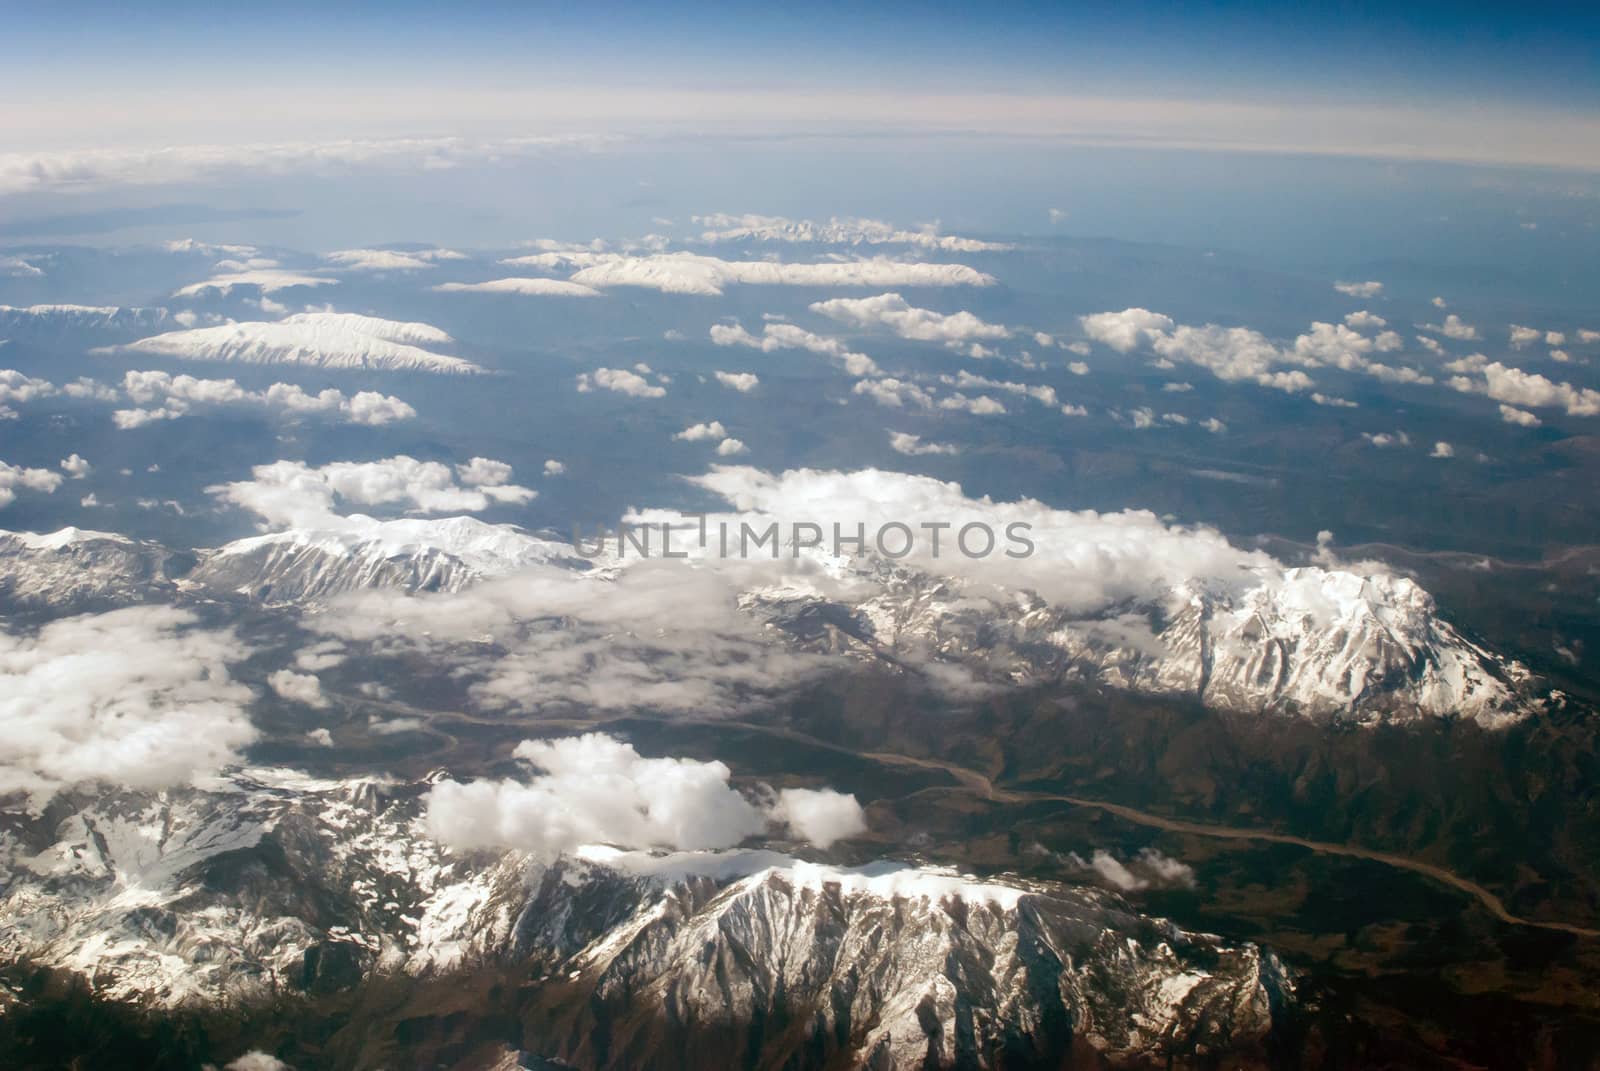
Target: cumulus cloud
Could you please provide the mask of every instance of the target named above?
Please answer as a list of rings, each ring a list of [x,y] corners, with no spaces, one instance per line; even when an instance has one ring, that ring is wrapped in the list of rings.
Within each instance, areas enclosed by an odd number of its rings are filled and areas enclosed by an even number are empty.
[[[1510,405],[1501,404],[1498,409],[1503,422],[1530,428],[1539,426],[1543,423],[1537,416],[1524,410],[1518,409]]]
[[[431,289],[440,292],[462,292],[512,294],[526,296],[585,297],[601,297],[601,291],[591,287],[568,281],[539,277],[511,277],[475,283],[448,283],[437,285]]]
[[[1542,333],[1537,329],[1530,327],[1511,324],[1509,328],[1509,342],[1513,348],[1522,349],[1539,340]]]
[[[51,470],[18,466],[0,461],[0,509],[15,502],[19,489],[48,494],[53,493],[60,487],[63,481],[62,475]]]
[[[878,368],[871,358],[861,353],[850,351],[841,341],[816,334],[789,323],[769,322],[764,325],[761,336],[754,335],[739,324],[718,324],[710,327],[710,338],[719,346],[743,345],[769,353],[784,349],[803,349],[838,361],[851,375],[866,376],[878,374]]]
[[[321,708],[328,706],[328,701],[323,692],[319,678],[311,673],[299,673],[289,669],[283,669],[270,673],[266,681],[274,693],[287,700],[309,706]]]
[[[543,465],[543,470],[546,476],[558,476],[566,473],[566,467],[564,463],[555,459],[547,459]]]
[[[696,423],[673,435],[674,440],[693,442],[706,441],[717,441],[727,438],[728,433],[722,424],[718,421]]]
[[[586,845],[606,845],[626,849],[703,850],[729,848],[768,829],[769,816],[731,785],[732,770],[720,761],[642,757],[631,745],[599,733],[560,739],[522,741],[513,753],[538,772],[525,780],[441,782],[426,797],[425,827],[438,842],[460,850],[511,849],[549,858]],[[774,807],[795,832],[824,846],[865,829],[853,797],[786,789]]]
[[[253,694],[231,678],[228,666],[249,654],[230,632],[198,628],[195,614],[167,606],[144,606],[54,621],[33,632],[0,633],[0,717],[7,729],[0,737],[0,794],[27,792],[36,805],[64,787],[97,783],[141,789],[163,788],[190,781],[232,763],[257,734],[243,711]]]
[[[941,234],[935,225],[913,230],[903,230],[880,220],[835,217],[825,222],[794,220],[778,216],[713,214],[692,217],[693,222],[707,228],[699,237],[702,242],[755,241],[839,245],[906,245],[947,252],[1009,251],[1011,245]]]
[[[1082,415],[1084,411],[1078,406],[1062,405],[1054,387],[1047,385],[1032,385],[1014,381],[1004,381],[982,376],[964,370],[954,375],[940,375],[940,382],[946,385],[966,389],[994,390],[1032,399],[1051,408],[1056,408],[1069,415]],[[965,408],[965,405],[943,407],[950,408]]]
[[[1004,415],[1007,411],[1003,403],[987,395],[971,397],[957,391],[939,400],[938,405],[940,409],[966,412],[970,414],[983,416],[994,415]]]
[[[862,328],[883,327],[904,339],[938,342],[950,345],[1008,338],[1012,333],[1010,328],[984,321],[968,311],[946,314],[913,306],[899,293],[887,293],[858,299],[840,298],[817,302],[810,305],[812,311],[849,325]]]
[[[922,408],[933,408],[933,397],[928,391],[912,382],[893,377],[884,377],[876,379],[861,379],[853,386],[852,393],[868,397],[882,406],[893,408],[903,408],[911,406]]]
[[[124,374],[123,391],[139,408],[117,410],[112,417],[118,428],[131,429],[158,421],[176,419],[207,408],[226,407],[250,407],[285,416],[326,415],[357,425],[377,426],[416,417],[413,407],[396,397],[366,390],[351,397],[332,387],[313,395],[294,384],[276,383],[261,391],[246,390],[234,379],[202,379],[183,374],[175,376],[162,371],[130,371]]]
[[[1381,295],[1384,289],[1384,284],[1376,281],[1354,282],[1341,282],[1334,283],[1334,289],[1343,294],[1354,297],[1363,298],[1371,298]]]
[[[718,456],[727,457],[740,455],[748,452],[747,448],[743,441],[736,438],[729,437],[720,442],[717,446],[715,451]]]
[[[986,286],[994,284],[994,278],[964,265],[895,260],[884,257],[802,263],[770,261],[733,261],[687,252],[676,252],[639,255],[624,253],[566,250],[545,252],[505,260],[506,265],[549,269],[576,268],[569,281],[593,288],[629,287],[646,288],[672,294],[720,296],[729,285],[764,285],[814,287],[955,286]]]
[[[1466,323],[1455,313],[1447,315],[1442,324],[1426,324],[1420,325],[1422,330],[1428,331],[1458,340],[1477,340],[1480,336],[1475,326]]]
[[[252,1050],[225,1065],[224,1071],[295,1071],[291,1066],[268,1053],[258,1050]]]
[[[187,285],[174,292],[174,297],[189,297],[200,296],[213,291],[226,296],[238,287],[251,288],[265,294],[293,288],[311,288],[338,284],[339,280],[330,277],[270,268],[227,272],[196,283]]]
[[[1090,339],[1099,342],[1120,353],[1128,353],[1142,344],[1148,343],[1172,329],[1174,322],[1170,317],[1141,308],[1131,307],[1118,312],[1106,312],[1080,317],[1080,324]]]
[[[787,826],[793,835],[822,849],[827,849],[840,840],[856,836],[866,831],[867,825],[862,808],[853,795],[842,794],[835,790],[782,789],[768,813],[772,820]]]
[[[1437,441],[1429,455],[1431,458],[1442,459],[1454,458],[1455,454],[1455,449],[1449,442],[1441,441]]]
[[[1465,393],[1479,393],[1512,406],[1542,408],[1562,408],[1570,415],[1586,417],[1600,415],[1600,390],[1576,387],[1570,383],[1553,381],[1543,375],[1504,365],[1500,362],[1485,362],[1479,354],[1448,366],[1453,370],[1479,373],[1482,378],[1466,375],[1451,377],[1450,386]]]
[[[577,378],[577,390],[581,393],[589,393],[598,388],[640,398],[661,398],[667,393],[664,387],[650,382],[643,376],[632,370],[601,367],[592,373],[581,373]]]
[[[78,454],[74,453],[59,461],[59,467],[72,479],[76,480],[85,478],[92,468],[89,462]]]
[[[1362,310],[1348,314],[1344,318],[1344,322],[1348,327],[1360,331],[1379,329],[1387,327],[1387,320],[1369,311]]]
[[[334,312],[309,312],[270,322],[238,322],[155,335],[123,346],[106,348],[95,352],[148,354],[179,359],[265,364],[292,364],[341,369],[417,371],[446,374],[482,372],[476,364],[422,347],[452,344],[452,337],[432,325],[385,320],[381,318]]]
[[[909,433],[891,431],[889,435],[890,447],[897,452],[909,456],[956,455],[961,451],[954,445],[929,442],[923,442],[920,436]]]
[[[348,522],[336,512],[336,504],[365,507],[398,506],[417,513],[479,512],[495,504],[521,504],[532,500],[538,492],[506,481],[511,471],[506,465],[499,483],[456,483],[456,472],[447,464],[398,455],[376,462],[336,462],[314,468],[302,462],[285,460],[252,468],[252,479],[207,487],[218,499],[259,515],[267,526],[336,529]],[[469,477],[481,479],[486,466],[501,465],[479,457],[466,467]]]
[[[1067,858],[1069,862],[1080,869],[1092,871],[1108,884],[1122,892],[1136,892],[1156,887],[1192,887],[1195,883],[1194,871],[1191,867],[1152,848],[1145,848],[1125,864],[1110,852],[1097,849],[1087,861],[1074,853]]]
[[[1392,433],[1362,433],[1362,438],[1372,445],[1379,448],[1385,448],[1397,446],[1409,446],[1411,441],[1408,435],[1402,431]]]
[[[717,381],[727,388],[743,393],[747,393],[755,389],[760,383],[759,377],[755,374],[746,372],[734,373],[718,370],[714,374]]]

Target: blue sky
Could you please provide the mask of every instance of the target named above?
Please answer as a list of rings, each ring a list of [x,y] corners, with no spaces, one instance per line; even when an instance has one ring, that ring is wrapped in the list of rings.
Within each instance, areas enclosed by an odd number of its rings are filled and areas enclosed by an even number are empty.
[[[1600,15],[1579,6],[1202,3],[1180,4],[820,4],[790,6],[712,3],[676,4],[393,3],[237,5],[212,4],[6,3],[5,77],[14,86],[48,86],[55,91],[110,85],[200,89],[219,80],[292,78],[316,85],[411,82],[480,86],[665,85],[711,88],[891,87],[896,89],[1251,97],[1270,93],[1356,101],[1407,94],[1421,100],[1492,99],[1559,109],[1593,109],[1600,101]]]

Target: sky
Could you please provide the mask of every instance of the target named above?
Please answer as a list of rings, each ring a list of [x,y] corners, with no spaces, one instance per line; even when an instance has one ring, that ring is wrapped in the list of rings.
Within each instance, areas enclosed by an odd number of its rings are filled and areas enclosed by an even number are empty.
[[[183,2],[133,7],[105,3],[1,4],[0,92],[27,105],[0,114],[0,151],[341,136],[632,128],[641,124],[770,130],[775,126],[923,126],[1086,138],[1583,167],[1600,166],[1600,68],[1593,60],[1600,16],[1581,7],[1321,4],[1025,4],[735,5],[422,3],[290,4],[245,7]]]

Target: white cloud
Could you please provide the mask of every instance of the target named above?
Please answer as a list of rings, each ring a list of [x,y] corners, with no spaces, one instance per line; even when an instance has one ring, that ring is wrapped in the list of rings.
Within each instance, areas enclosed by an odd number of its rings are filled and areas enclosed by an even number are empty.
[[[717,381],[724,386],[742,393],[747,393],[755,389],[760,383],[759,377],[755,374],[746,372],[734,373],[718,370],[714,374]]]
[[[1163,385],[1163,391],[1169,393],[1186,393],[1193,390],[1192,384],[1185,382],[1168,382]]]
[[[1481,355],[1477,361],[1454,362],[1451,370],[1480,371],[1483,378],[1479,380],[1467,375],[1453,377],[1449,382],[1452,387],[1465,393],[1481,393],[1497,401],[1520,407],[1563,408],[1569,415],[1588,417],[1600,415],[1600,391],[1578,387],[1566,382],[1557,383],[1538,373],[1532,373],[1497,362],[1482,363]]]
[[[807,220],[794,220],[778,216],[713,214],[692,217],[693,222],[707,228],[699,237],[702,242],[713,243],[731,241],[775,241],[829,245],[896,244],[949,252],[1005,251],[1011,249],[1012,245],[939,234],[936,225],[909,232],[879,220],[834,217],[825,223]]]
[[[431,288],[439,292],[466,292],[512,294],[526,296],[591,297],[601,296],[601,291],[591,287],[564,280],[535,277],[512,277],[476,283],[445,283]]]
[[[922,441],[920,436],[909,433],[890,431],[889,436],[891,448],[897,452],[909,456],[955,455],[961,452],[959,448],[953,445]]]
[[[258,735],[243,712],[253,693],[230,677],[228,666],[248,653],[229,632],[198,629],[195,614],[166,606],[142,606],[50,622],[33,633],[0,633],[0,717],[7,729],[0,737],[0,795],[19,790],[32,794],[36,805],[63,787],[100,783],[146,790],[173,786],[213,772],[238,759],[238,751]]]
[[[1097,341],[1120,353],[1128,353],[1143,343],[1149,342],[1171,330],[1175,323],[1170,317],[1141,308],[1133,307],[1117,312],[1106,312],[1080,317],[1080,324],[1090,339]]]
[[[476,364],[421,348],[453,343],[449,335],[430,325],[333,312],[300,313],[274,322],[235,322],[212,327],[166,333],[97,352],[131,352],[183,359],[263,364],[295,364],[342,369],[393,370],[450,373],[482,372]]]
[[[1365,282],[1335,282],[1334,289],[1339,292],[1353,297],[1364,298],[1371,298],[1380,295],[1384,289],[1384,284],[1376,281],[1367,281]]]
[[[82,457],[78,453],[74,453],[59,462],[59,467],[71,478],[76,480],[85,478],[93,467]]]
[[[1457,314],[1452,313],[1447,316],[1442,324],[1426,324],[1420,325],[1421,329],[1443,335],[1450,338],[1460,340],[1477,340],[1480,336],[1475,326],[1464,323]]]
[[[415,409],[399,398],[367,390],[350,397],[331,387],[313,396],[294,384],[275,383],[262,391],[246,390],[234,379],[203,379],[181,374],[176,376],[160,371],[130,371],[124,374],[123,391],[139,408],[117,410],[112,416],[119,429],[134,429],[156,421],[177,419],[204,408],[231,406],[259,408],[285,416],[328,415],[359,425],[376,426],[416,417]]]
[[[441,843],[460,850],[512,849],[548,858],[590,844],[632,849],[706,850],[731,847],[766,830],[767,816],[729,784],[732,772],[723,762],[641,757],[632,746],[599,733],[546,741],[524,740],[513,753],[540,772],[524,781],[440,782],[426,796],[425,825],[429,835]]]
[[[225,1065],[224,1071],[295,1071],[292,1067],[268,1053],[258,1050],[252,1050]]]
[[[1200,423],[1200,427],[1213,434],[1225,434],[1228,429],[1226,423],[1215,417],[1210,417]]]
[[[725,457],[734,456],[746,453],[748,448],[740,439],[729,437],[719,443],[715,451],[718,456]]]
[[[336,462],[316,468],[299,461],[281,461],[252,468],[252,479],[208,487],[208,492],[227,502],[259,515],[268,526],[337,529],[347,523],[334,509],[339,502],[355,506],[399,506],[418,513],[479,512],[497,503],[522,504],[535,498],[538,492],[510,483],[458,485],[451,467],[441,462],[420,461],[403,454],[374,462]]]
[[[1455,449],[1449,442],[1441,441],[1437,441],[1434,445],[1429,457],[1437,459],[1446,459],[1455,457]]]
[[[1362,310],[1348,314],[1344,318],[1344,322],[1348,327],[1360,331],[1383,328],[1387,326],[1387,320],[1369,311]]]
[[[791,324],[779,322],[769,322],[764,325],[762,336],[753,335],[739,324],[718,324],[710,327],[710,338],[718,346],[745,345],[768,353],[783,349],[804,349],[839,361],[851,375],[865,376],[878,374],[878,368],[871,358],[863,354],[851,351],[839,340],[818,335]]]
[[[49,494],[55,492],[64,481],[60,473],[45,469],[15,466],[0,460],[0,509],[8,506],[16,500],[18,490],[26,490]]]
[[[875,379],[863,379],[857,382],[852,389],[852,393],[869,397],[882,406],[893,408],[904,408],[909,404],[924,408],[931,408],[933,404],[932,396],[923,388],[913,383],[892,377]]]
[[[1533,414],[1506,404],[1500,404],[1499,411],[1503,422],[1526,427],[1537,427],[1541,425],[1541,420]]]
[[[994,398],[984,395],[972,398],[958,392],[947,396],[938,402],[938,407],[945,410],[962,411],[975,415],[1003,415],[1008,412],[1003,404]]]
[[[811,311],[856,327],[885,327],[900,337],[913,340],[958,344],[983,339],[1004,339],[1013,333],[1005,326],[989,323],[966,311],[948,315],[910,305],[899,293],[886,293],[872,297],[856,299],[840,298],[810,304]]]
[[[508,484],[513,474],[512,466],[504,462],[479,456],[475,456],[466,463],[456,465],[456,472],[462,483],[473,486],[500,486]]]
[[[306,741],[319,747],[330,748],[335,746],[331,731],[323,726],[308,731],[305,735]]]
[[[577,390],[581,393],[587,393],[597,388],[642,398],[661,398],[667,393],[664,387],[650,383],[641,375],[631,370],[606,368],[602,367],[591,373],[582,373],[577,378]]]
[[[558,460],[552,459],[548,459],[544,462],[543,469],[546,476],[558,476],[566,473],[566,467],[564,463]]]
[[[774,806],[770,808],[769,815],[772,820],[787,826],[795,836],[825,850],[837,841],[859,835],[867,830],[867,824],[861,807],[854,796],[831,790],[795,789],[781,789]]]
[[[1406,433],[1402,431],[1393,433],[1362,433],[1362,438],[1375,447],[1384,448],[1396,446],[1409,446],[1411,441]]]
[[[274,693],[287,700],[313,707],[322,708],[328,706],[328,701],[323,692],[319,678],[313,674],[296,672],[289,669],[282,669],[269,674],[266,681]]]
[[[674,440],[691,442],[723,440],[729,435],[723,425],[718,421],[711,421],[694,424],[673,435]]]
[[[1090,370],[1089,366],[1085,363],[1080,361],[1071,362],[1067,365],[1068,371],[1077,376],[1084,376],[1089,374]]]
[[[1566,335],[1562,332],[1552,330],[1545,332],[1544,341],[1548,346],[1557,347],[1565,344],[1566,340]]]
[[[1441,296],[1436,296],[1431,299],[1431,304],[1435,307],[1442,310],[1448,307],[1446,300]]]
[[[1512,347],[1518,349],[1526,348],[1530,344],[1539,340],[1542,334],[1538,329],[1512,324],[1509,327],[1509,340]]]

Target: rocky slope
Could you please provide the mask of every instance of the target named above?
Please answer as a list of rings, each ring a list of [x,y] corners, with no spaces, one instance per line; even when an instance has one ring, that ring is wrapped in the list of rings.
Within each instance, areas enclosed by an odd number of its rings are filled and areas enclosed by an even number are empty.
[[[552,864],[513,854],[448,856],[422,835],[417,815],[423,785],[316,779],[282,770],[245,770],[202,789],[61,799],[42,817],[5,816],[0,838],[0,958],[58,967],[88,978],[102,995],[165,1008],[298,992],[313,996],[347,990],[380,972],[419,979],[508,969],[525,980],[524,1018],[546,1055],[583,1067],[633,1067],[645,1053],[660,1067],[748,1066],[999,1067],[1023,1059],[1050,1064],[1076,1052],[1116,1061],[1259,1051],[1294,991],[1276,959],[1251,945],[1232,945],[1138,914],[1110,892],[970,877],[900,862],[841,869],[758,850],[652,856],[596,848]]]

